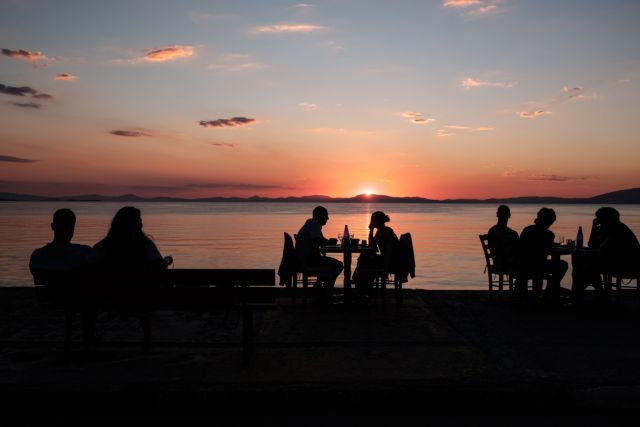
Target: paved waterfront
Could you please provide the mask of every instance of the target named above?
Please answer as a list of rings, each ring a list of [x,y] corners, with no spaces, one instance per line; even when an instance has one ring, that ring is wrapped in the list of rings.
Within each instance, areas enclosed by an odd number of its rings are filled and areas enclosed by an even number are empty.
[[[92,354],[85,354],[78,344],[73,364],[62,363],[62,313],[41,310],[33,296],[33,289],[4,288],[0,290],[0,388],[2,407],[22,411],[72,411],[78,408],[99,411],[234,411],[240,408],[264,412],[323,413],[327,411],[381,413],[430,414],[486,412],[597,411],[618,408],[626,410],[640,408],[640,306],[632,293],[626,296],[621,306],[608,310],[557,308],[518,308],[505,301],[488,303],[486,292],[404,290],[404,304],[397,308],[390,297],[386,306],[294,306],[284,297],[278,309],[256,315],[258,331],[256,353],[247,367],[240,364],[240,320],[236,313],[202,313],[156,312],[154,327],[155,348],[148,355],[140,351],[141,332],[135,319],[110,318],[101,313],[98,324],[104,338]]]

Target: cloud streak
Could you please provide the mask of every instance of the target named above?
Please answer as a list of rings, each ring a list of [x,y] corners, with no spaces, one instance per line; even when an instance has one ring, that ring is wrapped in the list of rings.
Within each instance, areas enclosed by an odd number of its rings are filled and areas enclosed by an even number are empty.
[[[195,47],[187,45],[173,45],[164,47],[144,50],[144,60],[151,62],[163,62],[170,61],[182,58],[187,58],[193,56]]]
[[[276,24],[257,27],[252,30],[252,34],[275,34],[298,33],[311,33],[320,31],[325,29],[325,27],[320,25],[310,24],[288,24],[285,23],[281,24]]]
[[[22,97],[27,96],[38,99],[53,99],[53,96],[48,94],[39,92],[39,91],[29,86],[16,87],[0,84],[0,93],[9,95]]]
[[[4,155],[0,155],[0,162],[17,163],[33,163],[38,161],[36,160],[28,159],[24,158],[20,158],[11,156]]]
[[[49,58],[47,57],[41,52],[36,51],[34,52],[22,49],[15,50],[11,49],[3,48],[1,50],[2,55],[6,56],[13,59],[25,61],[31,64],[35,67],[40,67],[48,65]]]
[[[22,108],[29,109],[39,109],[43,106],[42,105],[34,102],[27,102],[23,103],[19,102],[13,102],[12,105]]]
[[[534,119],[552,114],[551,111],[541,109],[529,112],[526,111],[518,112],[519,117],[529,119]]]
[[[498,11],[498,4],[502,0],[446,0],[442,3],[444,8],[450,8],[464,11],[464,14],[471,17],[484,15]]]
[[[435,119],[431,118],[425,118],[423,113],[412,111],[401,112],[401,116],[407,119],[408,122],[420,125],[429,124],[435,122]]]
[[[256,119],[244,117],[234,117],[229,119],[203,120],[199,121],[199,125],[206,128],[211,127],[217,128],[228,127],[237,127],[246,126],[255,123]]]
[[[461,85],[466,89],[472,89],[486,87],[495,87],[500,88],[509,89],[513,87],[518,83],[514,82],[492,82],[484,81],[470,77],[467,77],[462,80]]]
[[[216,147],[226,147],[231,148],[235,147],[235,144],[231,143],[221,142],[210,142],[209,144]]]
[[[64,81],[72,81],[77,79],[77,76],[66,73],[60,73],[62,74],[57,74],[54,78],[55,80]]]
[[[318,106],[316,104],[308,102],[302,102],[298,104],[303,110],[308,111],[313,111],[317,110]]]
[[[145,137],[152,136],[149,132],[134,130],[111,130],[113,131],[108,131],[108,133],[116,136],[127,137]]]
[[[255,190],[278,189],[293,189],[293,187],[274,184],[259,184],[255,183],[235,182],[210,182],[206,183],[196,183],[187,185],[187,187],[193,188],[208,189],[225,189],[248,190]]]

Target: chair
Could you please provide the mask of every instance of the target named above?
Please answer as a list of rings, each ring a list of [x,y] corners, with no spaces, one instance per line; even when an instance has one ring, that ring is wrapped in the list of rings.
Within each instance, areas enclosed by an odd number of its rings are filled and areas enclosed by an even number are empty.
[[[492,300],[494,283],[494,276],[497,276],[498,282],[497,286],[500,293],[502,293],[504,286],[504,278],[507,278],[510,296],[512,295],[515,272],[508,269],[503,266],[496,265],[488,234],[480,234],[479,237],[483,251],[486,263],[485,269],[487,273],[489,290],[489,298]]]
[[[616,270],[612,272],[607,272],[603,274],[604,278],[604,286],[606,295],[610,295],[613,287],[615,284],[616,294],[616,304],[620,304],[622,292],[623,289],[633,289],[632,283],[635,278],[636,283],[635,287],[637,291],[638,300],[640,301],[640,271],[624,271]],[[624,284],[624,280],[629,280],[628,284]]]
[[[324,280],[329,278],[329,271],[324,268],[307,266],[300,247],[296,244],[294,247],[294,241],[290,234],[284,232],[284,242],[282,259],[278,271],[280,278],[280,285],[285,286],[291,290],[292,299],[295,304],[296,300],[296,292],[298,283],[302,285],[304,302],[307,303],[308,287],[309,277],[315,277],[317,281]]]
[[[392,274],[396,301],[399,305],[402,301],[402,285],[408,281],[409,276],[415,279],[415,259],[411,234],[409,233],[403,233],[388,253],[388,258],[381,269],[371,270],[374,275],[374,289],[381,289],[383,296],[383,302],[386,302],[386,286],[389,279],[389,275]]]

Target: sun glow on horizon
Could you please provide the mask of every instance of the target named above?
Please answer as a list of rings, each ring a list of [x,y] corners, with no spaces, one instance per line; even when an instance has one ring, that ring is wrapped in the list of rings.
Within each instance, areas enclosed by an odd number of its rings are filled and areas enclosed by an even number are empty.
[[[375,194],[375,190],[374,190],[371,188],[365,188],[363,189],[362,189],[360,194],[363,194],[367,196],[372,196],[370,195]]]

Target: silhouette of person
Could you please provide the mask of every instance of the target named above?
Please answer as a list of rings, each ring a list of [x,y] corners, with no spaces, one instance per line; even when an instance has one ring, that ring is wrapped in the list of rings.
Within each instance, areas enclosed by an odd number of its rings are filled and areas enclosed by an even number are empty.
[[[590,248],[595,248],[600,250],[600,255],[601,265],[605,271],[611,272],[622,271],[636,271],[640,266],[640,244],[637,238],[633,232],[628,226],[620,221],[620,214],[615,208],[609,207],[602,207],[596,211],[592,226],[588,244]]]
[[[509,206],[504,205],[500,205],[497,210],[496,215],[498,219],[497,223],[488,230],[489,246],[492,252],[495,264],[498,268],[508,270],[517,266],[517,255],[518,233],[507,225],[511,215]]]
[[[52,241],[44,246],[33,251],[30,259],[29,266],[32,271],[37,269],[61,271],[77,269],[85,266],[87,262],[87,258],[91,252],[91,247],[86,245],[71,243],[75,231],[76,217],[72,210],[65,208],[54,212],[51,228],[54,234]]]
[[[39,249],[34,250],[30,258],[29,267],[32,273],[38,270],[77,272],[87,267],[92,250],[90,246],[86,245],[71,243],[75,231],[76,217],[73,211],[67,208],[63,208],[54,212],[51,228],[54,234],[52,241]],[[92,308],[86,308],[81,311],[84,344],[88,347],[97,340],[95,330],[96,310]]]
[[[106,237],[96,244],[92,256],[92,262],[97,270],[107,275],[116,275],[116,277],[121,274],[139,276],[135,285],[143,286],[152,285],[153,273],[167,268],[172,262],[171,257],[163,258],[153,241],[144,233],[140,210],[134,207],[127,206],[122,208],[115,214]],[[144,332],[144,341],[143,350],[148,351],[151,347],[151,312],[147,309],[141,309],[133,312],[139,319]],[[120,282],[116,279],[113,284],[117,286]]]
[[[365,301],[370,298],[375,272],[389,272],[393,265],[393,249],[398,244],[398,239],[393,229],[385,224],[391,220],[383,211],[377,211],[371,214],[369,227],[368,246],[377,249],[381,253],[364,252],[359,256],[354,278],[360,297]]]
[[[522,230],[519,241],[519,250],[520,266],[524,271],[543,275],[549,274],[547,287],[545,290],[545,297],[555,299],[559,297],[560,289],[560,283],[565,274],[568,269],[568,262],[558,259],[548,259],[552,248],[555,235],[549,228],[556,221],[556,215],[553,209],[543,207],[539,211],[533,225],[529,225]],[[542,284],[543,280],[541,276],[533,279],[533,292],[534,298],[538,298],[542,292]],[[526,288],[519,291],[524,292]]]
[[[144,233],[140,210],[134,207],[127,206],[122,208],[117,212],[112,220],[111,226],[106,237],[96,244],[92,256],[92,261],[98,268],[118,272],[141,273],[162,270],[172,263],[171,257],[163,258],[153,241]]]
[[[327,209],[322,206],[318,206],[313,209],[312,218],[306,220],[304,224],[297,233],[296,242],[296,247],[300,256],[304,258],[304,263],[310,267],[323,269],[328,271],[328,279],[324,281],[324,287],[329,296],[334,285],[337,278],[343,270],[343,263],[336,259],[329,257],[323,256],[320,251],[320,247],[335,241],[325,238],[322,233],[322,228],[327,222],[329,218]]]

